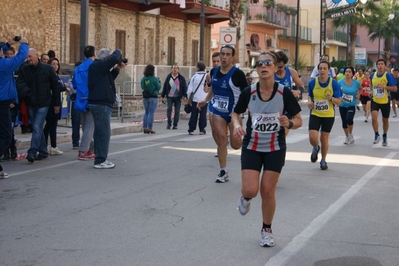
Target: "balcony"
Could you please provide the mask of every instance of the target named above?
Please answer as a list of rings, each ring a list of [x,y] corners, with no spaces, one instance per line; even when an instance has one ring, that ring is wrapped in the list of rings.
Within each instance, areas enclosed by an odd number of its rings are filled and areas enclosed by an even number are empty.
[[[267,7],[263,5],[252,4],[248,4],[247,9],[247,24],[251,24],[255,25],[264,26],[276,30],[282,30],[287,28],[290,20],[291,15],[290,15],[283,11],[275,7]]]
[[[307,27],[301,26],[299,26],[299,35],[298,35],[300,44],[301,43],[311,43],[312,39],[312,29]],[[280,30],[278,33],[279,38],[283,38],[288,40],[292,40],[295,41],[296,39],[296,24],[293,23],[289,28],[284,30]]]
[[[327,29],[327,33],[326,44],[332,44],[337,45],[345,48],[348,40],[350,46],[351,44],[350,36],[346,33],[348,32],[336,31],[331,29]],[[360,37],[358,34],[356,38],[355,45],[356,47],[360,47]]]

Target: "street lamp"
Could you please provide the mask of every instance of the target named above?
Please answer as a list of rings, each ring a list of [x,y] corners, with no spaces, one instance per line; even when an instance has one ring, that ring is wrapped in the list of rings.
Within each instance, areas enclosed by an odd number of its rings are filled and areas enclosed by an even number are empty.
[[[378,54],[377,59],[379,59],[380,55],[380,47],[381,31],[381,25],[379,25],[378,34]],[[387,22],[388,21],[392,20],[395,16],[395,14],[391,13],[390,13],[388,17],[388,18]]]

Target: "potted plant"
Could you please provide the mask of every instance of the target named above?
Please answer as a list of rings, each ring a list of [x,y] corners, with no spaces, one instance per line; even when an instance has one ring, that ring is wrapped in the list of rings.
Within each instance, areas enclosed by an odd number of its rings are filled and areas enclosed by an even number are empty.
[[[274,5],[276,5],[274,0],[264,0],[264,3],[265,7],[269,9],[269,8],[274,7],[276,6]]]

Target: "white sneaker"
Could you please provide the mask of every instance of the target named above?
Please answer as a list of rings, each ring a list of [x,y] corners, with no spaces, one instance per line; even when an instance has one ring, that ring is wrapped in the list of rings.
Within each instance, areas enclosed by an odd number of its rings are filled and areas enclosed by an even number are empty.
[[[94,167],[94,168],[99,169],[111,169],[115,167],[115,166],[116,165],[111,162],[107,160],[102,163],[93,165],[95,166]]]
[[[0,179],[6,179],[10,176],[8,174],[2,171],[0,171]]]
[[[230,179],[228,179],[229,177],[227,172],[223,170],[221,170],[217,177],[216,181],[214,182],[219,183],[224,183],[228,181]]]
[[[243,215],[244,215],[248,213],[250,209],[250,200],[246,200],[243,196],[241,196],[238,202],[238,206],[237,208],[242,216]]]
[[[395,112],[392,117],[394,118],[398,116],[397,115]]]
[[[349,142],[349,144],[354,144],[355,140],[354,139],[353,134],[349,134],[348,138]]]
[[[272,231],[270,228],[266,228],[261,230],[262,239],[260,243],[260,246],[265,247],[272,247],[274,246],[274,242],[273,238]]]
[[[344,144],[349,144],[349,136],[348,136],[346,137],[345,138],[345,139],[343,143]]]
[[[62,155],[63,153],[63,151],[60,151],[58,148],[58,147],[53,148],[52,146],[49,151],[50,155]]]

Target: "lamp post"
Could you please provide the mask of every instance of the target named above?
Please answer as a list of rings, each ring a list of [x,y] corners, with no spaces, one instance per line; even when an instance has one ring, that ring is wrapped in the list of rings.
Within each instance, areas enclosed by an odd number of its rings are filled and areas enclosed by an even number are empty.
[[[377,59],[379,59],[380,55],[380,48],[381,32],[381,25],[379,25],[378,32],[378,52]],[[391,13],[390,13],[388,17],[388,18],[387,22],[388,21],[392,20],[395,16],[395,14]]]
[[[299,30],[300,14],[299,10],[300,6],[300,0],[297,0],[297,9],[296,26],[296,39],[295,62],[295,70],[299,71],[298,70],[298,65],[299,47]]]
[[[200,47],[199,56],[199,60],[202,61],[204,60],[204,25],[205,14],[204,13],[204,0],[202,0],[201,3],[200,23]]]

